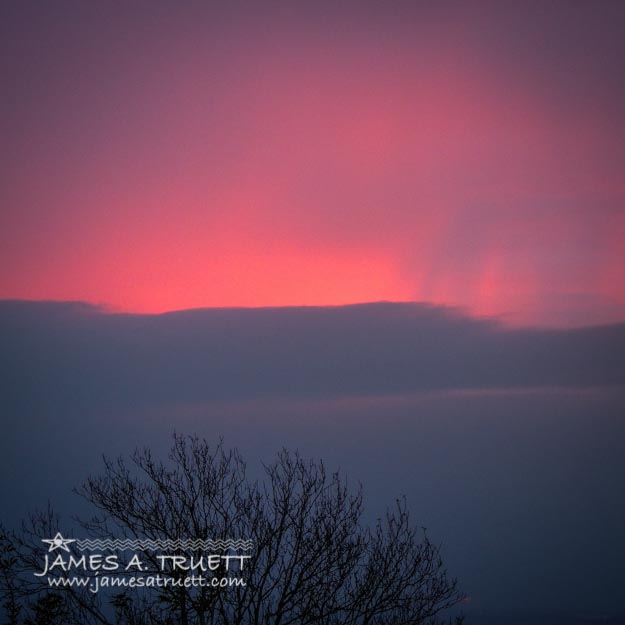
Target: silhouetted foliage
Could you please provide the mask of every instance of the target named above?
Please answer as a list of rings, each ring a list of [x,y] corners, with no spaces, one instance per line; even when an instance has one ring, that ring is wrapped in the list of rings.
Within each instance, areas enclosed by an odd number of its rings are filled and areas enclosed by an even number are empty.
[[[253,540],[250,558],[241,574],[246,585],[219,588],[160,588],[154,591],[126,590],[114,594],[92,593],[83,588],[65,587],[49,591],[43,579],[33,577],[33,571],[41,568],[41,537],[54,536],[60,524],[50,509],[31,518],[19,533],[2,532],[2,578],[6,613],[10,624],[42,623],[133,625],[153,624],[296,625],[402,625],[440,622],[441,613],[463,600],[455,580],[448,577],[442,563],[439,548],[429,541],[425,531],[413,527],[403,498],[371,527],[362,524],[362,489],[351,490],[339,473],[328,473],[322,461],[304,460],[299,454],[282,450],[271,464],[264,465],[263,479],[250,480],[245,463],[236,450],[226,451],[220,443],[214,449],[202,438],[175,436],[167,463],[155,459],[149,449],[138,451],[129,459],[105,460],[103,474],[86,480],[76,491],[97,509],[94,518],[80,521],[82,528],[93,538]],[[160,572],[154,552],[144,551],[145,575]],[[214,576],[228,575],[221,565]]]

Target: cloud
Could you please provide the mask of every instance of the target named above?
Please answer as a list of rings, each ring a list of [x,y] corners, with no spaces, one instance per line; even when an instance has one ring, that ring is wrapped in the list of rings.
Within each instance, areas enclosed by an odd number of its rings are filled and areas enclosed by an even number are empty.
[[[252,468],[284,445],[323,460],[364,484],[369,514],[379,514],[395,495],[406,493],[417,522],[428,526],[433,538],[444,542],[445,561],[473,598],[475,609],[618,612],[623,576],[625,501],[616,495],[624,491],[625,325],[562,330],[510,329],[492,320],[477,320],[454,310],[419,304],[382,303],[332,308],[233,309],[190,310],[161,315],[114,314],[84,303],[0,301],[0,328],[3,432],[0,438],[0,494],[4,521],[12,523],[49,498],[66,517],[85,512],[80,501],[70,495],[71,487],[101,468],[101,453],[113,456],[147,444],[160,457],[166,450],[172,430],[197,434],[241,448]]]
[[[510,329],[494,321],[471,318],[456,310],[411,303],[382,303],[335,307],[244,309],[200,309],[157,315],[113,314],[85,304],[7,301],[0,303],[0,330],[4,347],[0,360],[7,408],[91,405],[95,402],[120,406],[188,402],[237,401],[264,398],[331,398],[404,394],[439,389],[500,389],[546,387],[583,388],[622,385],[625,380],[625,324],[565,330]]]

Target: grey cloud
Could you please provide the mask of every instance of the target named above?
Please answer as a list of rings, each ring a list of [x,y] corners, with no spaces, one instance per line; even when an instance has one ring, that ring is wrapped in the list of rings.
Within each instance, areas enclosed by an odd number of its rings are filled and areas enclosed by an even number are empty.
[[[5,409],[91,405],[96,401],[113,405],[236,400],[277,397],[308,398],[397,394],[433,389],[621,386],[625,380],[625,324],[567,330],[507,329],[493,321],[472,319],[456,311],[419,304],[382,303],[325,308],[201,309],[157,315],[111,314],[85,304],[6,301],[0,303],[0,335],[3,346],[0,362]]]

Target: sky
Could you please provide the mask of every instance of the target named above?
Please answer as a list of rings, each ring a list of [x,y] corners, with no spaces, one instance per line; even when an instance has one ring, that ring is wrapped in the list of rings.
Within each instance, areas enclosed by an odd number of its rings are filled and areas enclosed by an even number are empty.
[[[70,489],[101,468],[101,459],[145,445],[165,454],[174,431],[225,440],[258,466],[284,445],[339,468],[364,487],[370,517],[404,493],[414,516],[443,547],[444,562],[469,596],[473,625],[580,623],[622,614],[625,542],[625,279],[625,3],[618,1],[476,1],[212,2],[208,1],[0,2],[0,427],[0,521],[13,524],[50,499],[66,520],[83,510]],[[519,621],[522,611],[543,616]]]
[[[299,450],[304,457],[322,458],[330,471],[339,470],[354,484],[363,484],[367,521],[380,516],[400,496],[405,495],[415,525],[427,527],[431,540],[442,545],[444,564],[470,598],[463,607],[472,625],[505,623],[589,625],[622,622],[625,548],[625,324],[576,329],[513,329],[491,320],[479,320],[448,309],[418,304],[385,303],[335,307],[194,310],[158,315],[114,314],[82,304],[33,302],[0,302],[0,381],[2,420],[0,443],[0,498],[3,523],[14,524],[49,501],[60,515],[63,535],[76,515],[88,518],[93,512],[71,489],[102,470],[102,453],[111,458],[148,446],[157,458],[165,458],[173,432],[203,436],[212,444],[224,436],[226,448],[237,447],[253,468],[271,460],[279,449]]]
[[[228,3],[228,7],[204,2],[91,3],[57,1],[3,3],[0,21],[4,94],[0,106],[3,141],[0,194],[0,299],[83,300],[117,311],[151,313],[200,307],[334,305],[376,301],[416,301],[458,307],[478,317],[495,317],[510,324],[567,327],[617,322],[625,319],[625,177],[625,7],[622,2],[462,2]]]

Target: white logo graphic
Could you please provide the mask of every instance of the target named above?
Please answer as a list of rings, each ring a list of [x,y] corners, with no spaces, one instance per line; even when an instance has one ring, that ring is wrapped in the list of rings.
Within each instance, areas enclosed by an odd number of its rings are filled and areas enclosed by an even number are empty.
[[[59,531],[52,539],[42,539],[42,542],[49,544],[48,552],[51,552],[59,548],[67,552],[71,552],[70,551],[68,544],[75,542],[75,539],[65,539]]]
[[[196,587],[227,588],[233,586],[247,586],[244,577],[246,566],[252,558],[251,554],[240,553],[253,550],[253,541],[237,539],[116,539],[112,538],[90,539],[67,539],[58,531],[53,538],[40,540],[48,546],[42,570],[34,573],[35,577],[46,578],[49,588],[67,587],[80,587],[96,593],[102,588],[189,588]],[[114,552],[133,551],[130,558]],[[70,546],[75,550],[89,554],[71,552]]]

